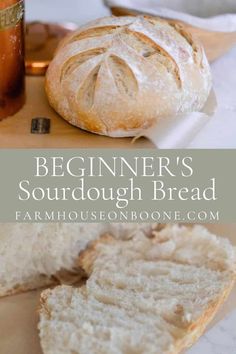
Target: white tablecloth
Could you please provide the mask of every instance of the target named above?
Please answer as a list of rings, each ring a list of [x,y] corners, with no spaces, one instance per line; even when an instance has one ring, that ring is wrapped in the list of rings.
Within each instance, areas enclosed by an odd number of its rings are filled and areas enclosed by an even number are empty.
[[[208,125],[204,127],[202,131],[198,134],[189,146],[189,148],[236,148],[236,46],[227,54],[212,65],[212,69],[214,81],[214,87],[217,97],[219,106],[217,112]],[[91,20],[95,18],[105,16],[109,14],[109,10],[103,5],[102,0],[26,0],[26,16],[27,20],[65,21],[72,21],[81,24]]]

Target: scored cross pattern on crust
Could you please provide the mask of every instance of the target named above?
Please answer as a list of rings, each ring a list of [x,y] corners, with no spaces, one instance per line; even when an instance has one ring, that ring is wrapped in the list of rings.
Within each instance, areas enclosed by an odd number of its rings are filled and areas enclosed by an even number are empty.
[[[63,117],[71,123],[84,129],[101,134],[116,136],[135,136],[143,129],[147,128],[159,117],[174,115],[201,109],[209,93],[211,85],[209,66],[202,48],[182,26],[178,24],[169,23],[161,19],[147,16],[130,17],[108,17],[94,21],[83,27],[65,39],[60,46],[55,57],[50,66],[47,74],[46,87],[50,103]]]

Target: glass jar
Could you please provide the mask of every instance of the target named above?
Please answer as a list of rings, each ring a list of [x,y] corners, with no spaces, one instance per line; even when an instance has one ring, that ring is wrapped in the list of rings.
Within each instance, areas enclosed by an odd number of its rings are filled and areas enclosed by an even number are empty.
[[[24,0],[1,0],[0,3],[0,120],[8,116],[15,114],[23,105],[25,101],[25,76],[24,53]]]

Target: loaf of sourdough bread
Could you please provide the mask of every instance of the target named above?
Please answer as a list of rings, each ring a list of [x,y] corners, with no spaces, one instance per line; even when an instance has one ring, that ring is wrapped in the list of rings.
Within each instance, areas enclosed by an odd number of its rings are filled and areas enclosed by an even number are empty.
[[[176,354],[194,343],[202,333],[220,305],[228,295],[235,281],[235,251],[228,240],[210,234],[205,228],[197,226],[192,229],[174,225],[163,229],[152,238],[148,238],[140,232],[132,239],[126,241],[116,240],[112,237],[106,237],[95,242],[80,255],[80,263],[89,278],[83,287],[59,286],[52,290],[47,290],[42,293],[39,328],[43,354]]]
[[[46,92],[51,106],[65,119],[72,124],[88,131],[114,137],[135,136],[161,118],[201,110],[207,100],[211,87],[211,77],[209,65],[205,56],[203,48],[182,26],[171,24],[161,19],[145,16],[131,17],[108,17],[96,20],[81,28],[63,40],[54,58],[49,67],[46,78]]]
[[[50,223],[46,224],[2,223],[0,226],[0,296],[2,296],[59,283],[73,283],[79,281],[83,273],[80,268],[76,263],[77,258],[80,252],[88,246],[89,242],[97,239],[104,234],[108,232],[118,238],[127,238],[131,237],[140,229],[149,234],[155,225],[147,224],[103,224],[99,223],[95,224],[75,223]]]

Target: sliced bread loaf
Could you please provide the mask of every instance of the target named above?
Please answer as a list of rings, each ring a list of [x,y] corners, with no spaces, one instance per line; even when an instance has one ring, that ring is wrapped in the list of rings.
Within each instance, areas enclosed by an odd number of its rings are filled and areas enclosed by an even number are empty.
[[[107,231],[118,238],[130,238],[139,228],[147,233],[151,233],[151,228],[156,226],[149,224],[84,224],[80,223],[70,224],[63,223],[39,224],[4,223],[0,225],[0,296],[6,295],[27,290],[58,283],[58,281],[69,283],[73,283],[79,280],[82,274],[75,263],[79,253],[86,248],[89,242],[97,239]]]
[[[220,305],[229,293],[234,283],[235,277],[235,251],[228,241],[210,234],[205,228],[197,226],[192,229],[175,225],[164,229],[152,238],[145,237],[142,233],[138,233],[135,238],[125,241],[116,240],[110,236],[93,243],[80,257],[80,263],[89,277],[85,285],[79,288],[68,286],[59,286],[52,290],[47,290],[42,293],[39,328],[43,354],[176,354],[193,343],[200,336]]]

